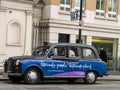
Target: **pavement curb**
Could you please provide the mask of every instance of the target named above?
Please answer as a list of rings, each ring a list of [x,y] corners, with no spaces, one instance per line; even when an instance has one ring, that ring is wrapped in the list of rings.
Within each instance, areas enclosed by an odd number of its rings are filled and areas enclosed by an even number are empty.
[[[120,81],[120,76],[118,75],[109,75],[107,76],[99,77],[98,80],[102,80],[109,81]]]

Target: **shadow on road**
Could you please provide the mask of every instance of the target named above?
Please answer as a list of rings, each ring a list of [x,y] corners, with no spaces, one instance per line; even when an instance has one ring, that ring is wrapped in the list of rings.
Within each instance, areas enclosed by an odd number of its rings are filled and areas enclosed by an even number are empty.
[[[60,85],[87,85],[89,84],[85,84],[82,80],[78,80],[74,82],[68,82],[64,80],[55,80],[57,81],[53,80],[44,80],[46,81],[42,81],[37,84],[38,85],[57,85],[55,86]],[[4,83],[18,85],[29,85],[25,83],[23,82],[25,81],[18,82],[20,83],[13,82],[9,80],[4,80]],[[93,85],[95,84],[90,84]]]

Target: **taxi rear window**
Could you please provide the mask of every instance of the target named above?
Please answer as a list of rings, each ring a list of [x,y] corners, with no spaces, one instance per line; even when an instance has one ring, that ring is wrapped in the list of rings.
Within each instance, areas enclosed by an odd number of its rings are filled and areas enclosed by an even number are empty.
[[[83,54],[83,58],[91,58],[89,59],[94,58],[92,59],[96,58],[95,52],[90,48],[82,48]]]

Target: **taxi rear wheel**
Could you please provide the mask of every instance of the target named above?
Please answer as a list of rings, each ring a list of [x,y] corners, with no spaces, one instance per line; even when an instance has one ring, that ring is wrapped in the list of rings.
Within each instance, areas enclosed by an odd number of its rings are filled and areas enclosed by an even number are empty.
[[[25,83],[30,84],[37,84],[40,80],[40,73],[38,69],[33,67],[31,68],[30,68],[26,71],[24,75],[24,79]]]
[[[96,72],[92,71],[88,71],[90,72],[87,72],[84,79],[83,79],[86,84],[94,84],[95,83],[97,79],[97,75]]]

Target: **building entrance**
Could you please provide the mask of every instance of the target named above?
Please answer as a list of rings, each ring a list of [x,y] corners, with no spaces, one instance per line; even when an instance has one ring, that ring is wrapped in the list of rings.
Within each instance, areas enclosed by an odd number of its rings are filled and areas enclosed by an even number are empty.
[[[97,50],[99,54],[99,50],[100,46],[103,46],[105,48],[107,55],[107,64],[110,70],[116,70],[117,68],[117,49],[118,45],[117,44],[118,40],[117,39],[109,38],[95,37],[93,37],[92,40],[92,44]]]

